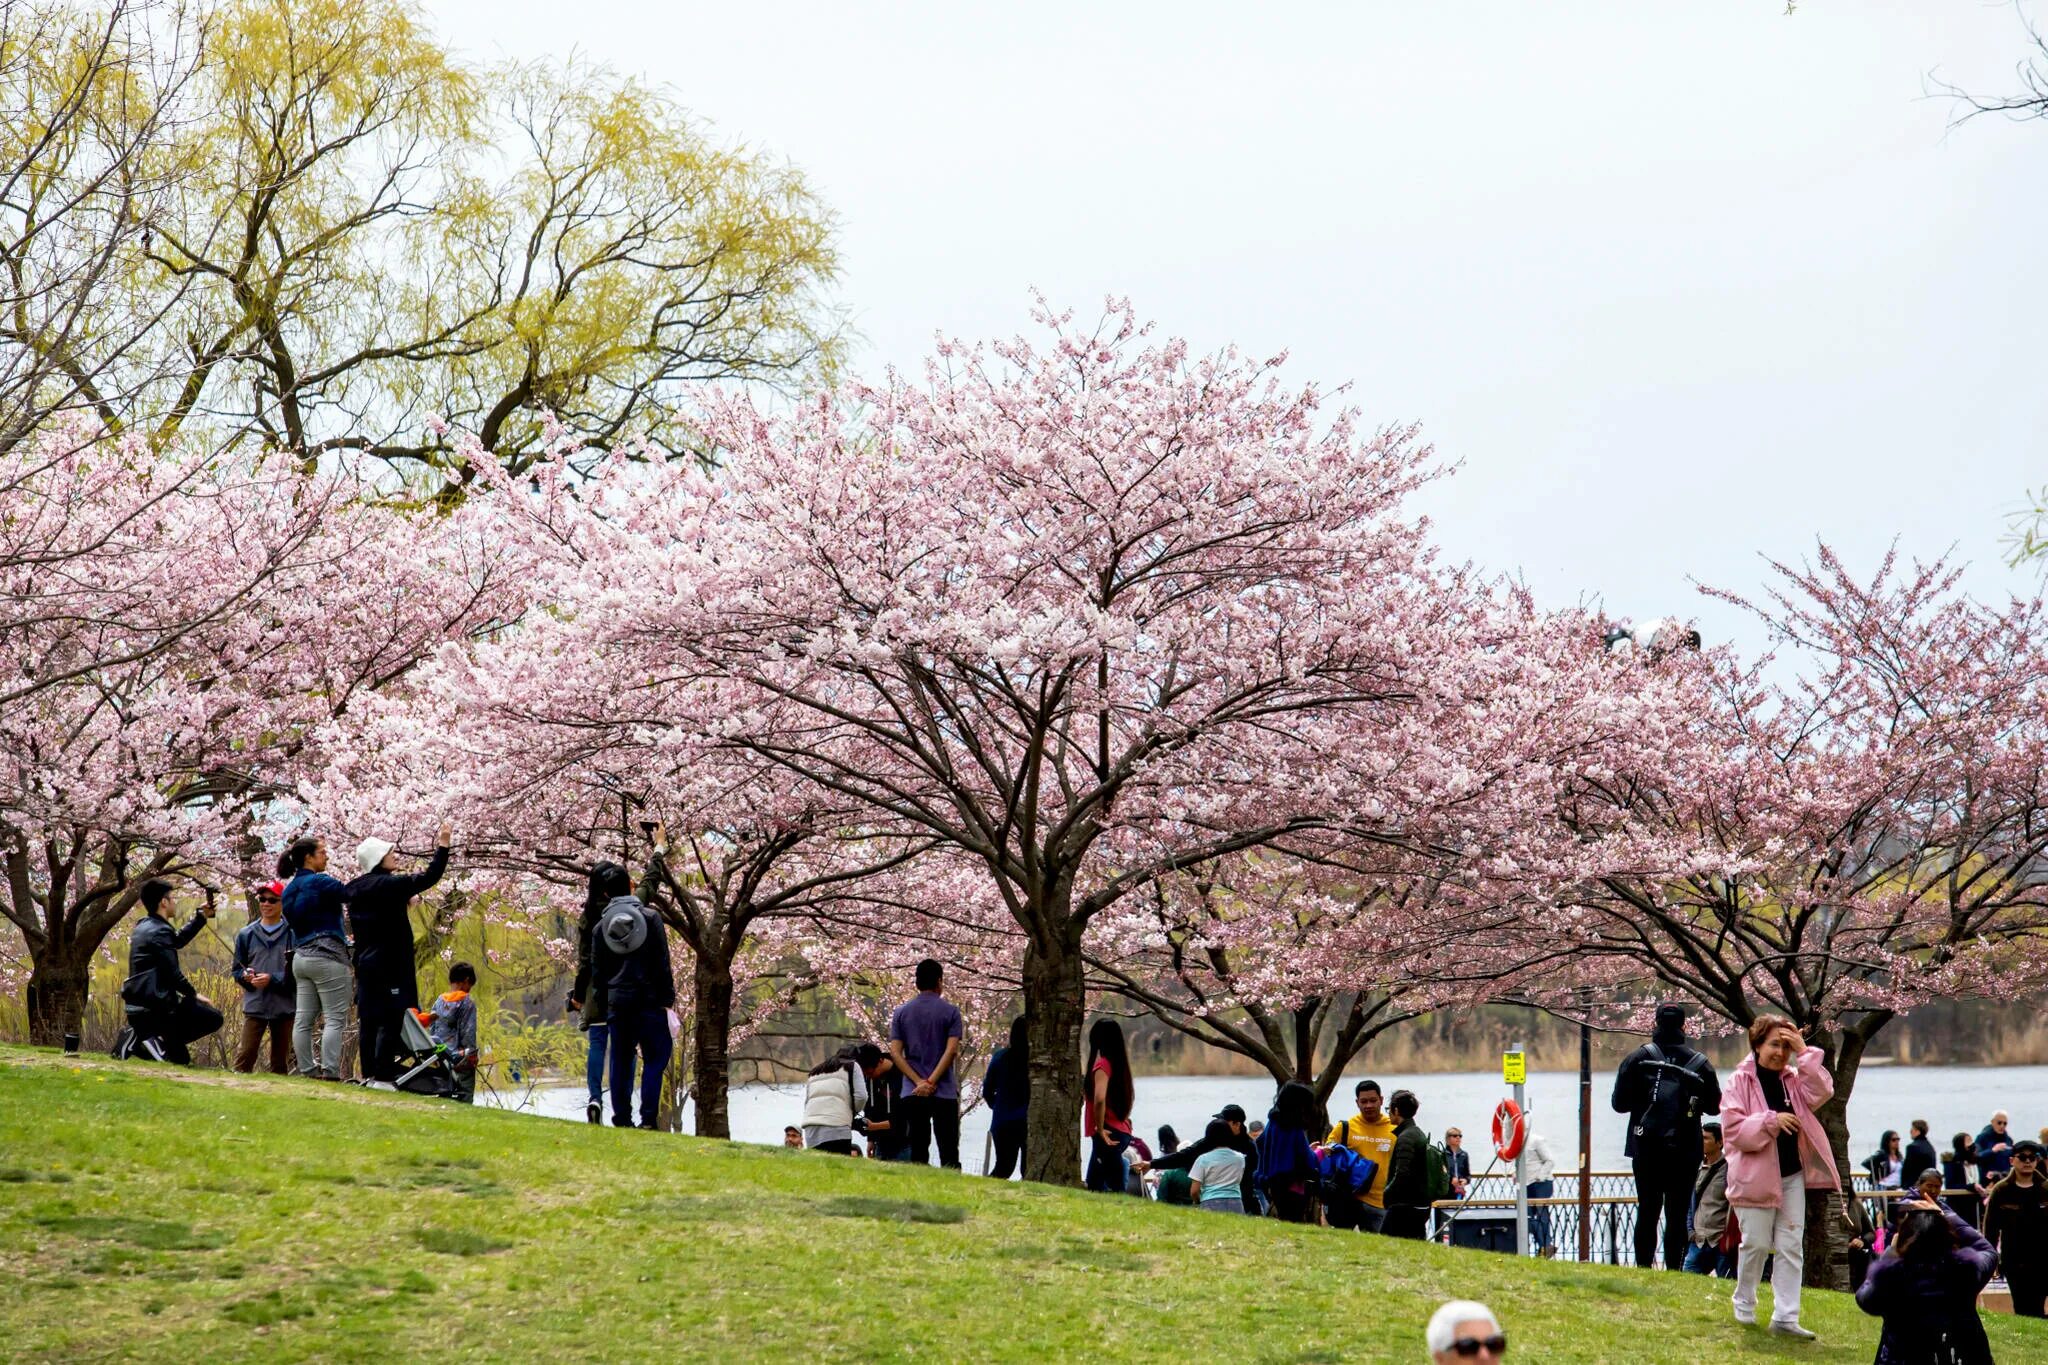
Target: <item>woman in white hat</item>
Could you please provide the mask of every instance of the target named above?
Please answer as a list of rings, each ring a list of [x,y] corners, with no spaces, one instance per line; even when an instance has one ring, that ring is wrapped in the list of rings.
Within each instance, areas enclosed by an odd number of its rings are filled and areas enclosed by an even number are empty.
[[[436,848],[425,869],[408,875],[397,870],[393,843],[379,838],[366,838],[357,849],[358,877],[348,885],[348,917],[355,948],[357,1006],[361,1032],[361,1069],[366,1079],[388,1082],[396,1080],[403,1011],[419,1007],[410,901],[437,884],[448,868],[451,832],[445,821],[438,831]]]

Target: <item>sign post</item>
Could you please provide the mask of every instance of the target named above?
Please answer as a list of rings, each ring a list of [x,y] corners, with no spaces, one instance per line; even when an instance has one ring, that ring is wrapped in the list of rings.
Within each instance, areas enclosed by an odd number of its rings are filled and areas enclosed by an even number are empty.
[[[1529,1213],[1526,1174],[1527,1126],[1529,1122],[1524,1097],[1526,1077],[1526,1061],[1522,1043],[1516,1042],[1503,1056],[1503,1079],[1512,1087],[1515,1106],[1524,1116],[1525,1138],[1515,1156],[1514,1165],[1516,1219],[1515,1244],[1517,1256],[1527,1257],[1529,1253]]]

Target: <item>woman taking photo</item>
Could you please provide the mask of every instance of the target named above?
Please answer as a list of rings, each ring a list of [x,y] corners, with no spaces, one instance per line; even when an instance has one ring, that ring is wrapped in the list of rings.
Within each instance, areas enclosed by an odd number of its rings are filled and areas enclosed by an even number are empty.
[[[1884,1320],[1874,1365],[1990,1365],[1993,1359],[1978,1315],[1977,1296],[1992,1276],[1997,1256],[1988,1242],[1957,1215],[1923,1200],[1906,1200],[1898,1229],[1885,1253],[1875,1263],[1855,1295],[1863,1311]]]
[[[1733,1305],[1737,1322],[1756,1323],[1757,1292],[1765,1259],[1774,1256],[1772,1280],[1774,1300],[1770,1331],[1806,1341],[1815,1335],[1799,1324],[1807,1192],[1814,1189],[1839,1190],[1842,1185],[1815,1109],[1832,1097],[1834,1087],[1820,1050],[1807,1046],[1800,1032],[1783,1016],[1764,1015],[1749,1026],[1752,1054],[1741,1062],[1725,1089],[1720,1114],[1725,1140],[1727,1198],[1742,1228]]]
[[[1130,1116],[1135,1094],[1123,1031],[1116,1021],[1104,1018],[1093,1025],[1089,1034],[1089,1055],[1085,1073],[1086,1095],[1085,1118],[1092,1145],[1085,1183],[1090,1191],[1124,1193],[1127,1187],[1124,1151],[1130,1144],[1133,1131]]]

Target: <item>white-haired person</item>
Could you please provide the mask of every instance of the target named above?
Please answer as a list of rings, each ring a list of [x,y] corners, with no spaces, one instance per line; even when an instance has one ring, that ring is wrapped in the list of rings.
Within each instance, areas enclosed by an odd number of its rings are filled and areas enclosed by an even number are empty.
[[[1497,1365],[1504,1357],[1508,1344],[1499,1322],[1488,1307],[1475,1301],[1450,1301],[1438,1308],[1429,1321],[1426,1331],[1426,1342],[1435,1365],[1461,1365],[1465,1362],[1479,1362],[1483,1365]]]

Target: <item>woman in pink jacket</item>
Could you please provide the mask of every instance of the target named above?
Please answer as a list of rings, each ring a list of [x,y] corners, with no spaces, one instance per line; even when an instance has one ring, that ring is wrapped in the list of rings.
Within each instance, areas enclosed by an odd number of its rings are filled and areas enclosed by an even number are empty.
[[[1839,1190],[1840,1181],[1825,1132],[1813,1111],[1833,1096],[1833,1084],[1819,1048],[1808,1047],[1799,1031],[1783,1016],[1760,1016],[1748,1029],[1753,1054],[1738,1066],[1725,1089],[1720,1114],[1726,1145],[1728,1200],[1740,1222],[1741,1234],[1733,1308],[1738,1323],[1756,1322],[1757,1291],[1765,1258],[1775,1255],[1772,1281],[1775,1300],[1769,1330],[1803,1340],[1815,1335],[1799,1324],[1806,1196],[1811,1189]]]

